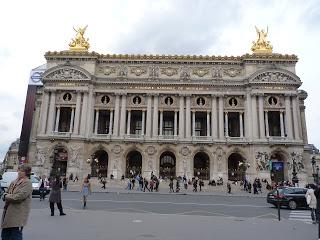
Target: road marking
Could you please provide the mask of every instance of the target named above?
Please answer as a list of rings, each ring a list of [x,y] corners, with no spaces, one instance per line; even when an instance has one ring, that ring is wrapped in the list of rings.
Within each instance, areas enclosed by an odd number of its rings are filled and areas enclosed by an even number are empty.
[[[268,214],[265,214],[253,217],[251,218],[263,218],[269,216],[271,216],[277,218],[279,217],[275,214],[271,213],[266,213]]]
[[[289,218],[287,219],[291,220],[302,221],[306,223],[312,223],[311,214],[311,212],[309,210],[297,211],[292,210],[290,213]]]
[[[139,201],[131,201],[133,200],[128,201],[122,200],[124,201],[112,200],[87,200],[87,202],[103,202],[122,203],[134,203],[153,204],[163,204],[182,205],[186,205],[205,206],[218,206],[237,207],[243,207],[262,208],[269,208],[268,206],[260,205],[239,204],[222,204],[216,203],[218,204],[212,203],[213,204],[205,203],[194,203],[190,202],[186,203],[180,202],[157,202]],[[75,199],[63,199],[63,201],[81,201],[83,200]]]
[[[141,220],[134,220],[131,222],[136,223],[141,223],[143,221]]]

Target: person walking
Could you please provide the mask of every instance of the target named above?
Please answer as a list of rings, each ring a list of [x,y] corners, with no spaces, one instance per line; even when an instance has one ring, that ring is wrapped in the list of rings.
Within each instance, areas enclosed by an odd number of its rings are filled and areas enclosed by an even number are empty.
[[[173,189],[174,184],[173,181],[173,177],[170,177],[169,187],[169,191],[170,193],[174,192],[174,187]]]
[[[106,189],[106,178],[104,177],[101,178],[102,187],[100,188]]]
[[[91,189],[91,185],[88,178],[84,178],[84,180],[81,187],[81,191],[83,198],[83,209],[87,208],[86,207],[87,200],[87,196],[92,193]]]
[[[39,189],[40,197],[40,201],[45,199],[46,191],[47,184],[45,176],[42,176],[40,179],[40,185]]]
[[[231,186],[230,182],[227,182],[227,186],[228,194],[231,194]]]
[[[31,167],[27,165],[20,165],[18,168],[18,175],[17,179],[12,182],[9,187],[6,193],[3,194],[3,199],[5,203],[3,209],[1,225],[2,230],[1,235],[2,240],[22,240],[22,232],[23,228],[27,223],[28,218],[31,207],[31,201],[33,188],[30,179],[31,171]]]
[[[51,189],[50,194],[49,200],[51,212],[51,216],[54,216],[54,204],[56,203],[58,208],[60,212],[60,216],[62,216],[66,215],[63,211],[62,205],[61,202],[61,192],[62,184],[59,176],[56,176],[55,178],[50,184]]]
[[[317,199],[314,193],[315,186],[313,184],[309,184],[308,187],[308,189],[306,195],[305,194],[306,201],[311,211],[311,217],[313,224],[316,224],[317,220],[316,217]]]

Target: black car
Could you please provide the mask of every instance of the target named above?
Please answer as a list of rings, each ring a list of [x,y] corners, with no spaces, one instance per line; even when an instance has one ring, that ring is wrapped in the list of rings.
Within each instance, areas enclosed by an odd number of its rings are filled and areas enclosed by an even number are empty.
[[[284,187],[282,188],[278,188],[279,194],[278,196],[277,194],[277,190],[274,190],[268,193],[267,198],[267,202],[274,205],[276,207],[279,202],[281,206],[286,206],[291,209],[302,208],[308,208],[308,206],[306,200],[305,195],[307,191],[307,188],[293,187]]]

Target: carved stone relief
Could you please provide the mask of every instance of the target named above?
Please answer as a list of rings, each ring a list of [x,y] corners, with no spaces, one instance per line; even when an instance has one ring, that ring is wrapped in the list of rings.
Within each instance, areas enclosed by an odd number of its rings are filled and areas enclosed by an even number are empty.
[[[295,79],[283,73],[277,72],[265,72],[256,77],[253,81],[262,82],[295,82]]]
[[[84,80],[89,79],[84,73],[76,69],[70,68],[63,68],[55,71],[46,76],[45,78],[52,79],[60,79],[67,80],[65,79],[74,80]]]
[[[159,76],[159,67],[155,65],[151,65],[153,66],[150,66],[149,71],[149,77],[152,78],[158,78]]]
[[[101,72],[105,75],[109,75],[117,73],[116,72],[116,68],[114,67],[108,66],[104,66],[106,67],[101,67],[99,68],[99,72]]]
[[[167,67],[165,68],[161,68],[161,74],[163,74],[167,76],[171,76],[179,74],[178,73],[178,68]]]
[[[193,70],[193,74],[198,76],[199,77],[203,77],[209,73],[209,70],[206,68],[204,68],[200,67],[202,68],[197,68]]]
[[[220,67],[214,67],[212,70],[212,76],[214,79],[218,78],[222,78],[223,73],[223,69]]]
[[[184,66],[181,68],[180,75],[180,79],[183,80],[189,80],[190,78],[190,68],[186,67],[188,66]]]
[[[155,147],[153,146],[149,146],[147,147],[145,152],[149,155],[153,155],[157,152]]]
[[[264,171],[269,170],[269,163],[270,165],[269,161],[270,157],[269,159],[269,154],[266,152],[257,152],[255,159],[256,161],[256,170],[259,171]]]
[[[69,166],[76,166],[82,161],[81,156],[83,156],[82,152],[82,148],[83,149],[81,145],[78,145],[74,144],[69,147],[70,151],[70,159]]]
[[[234,77],[238,75],[240,75],[241,71],[241,69],[235,68],[226,68],[228,69],[224,69],[224,74],[228,75],[226,76]]]
[[[293,170],[293,166],[295,165],[296,172],[299,173],[303,171],[304,171],[305,167],[304,168],[302,153],[299,153],[293,152],[289,154],[291,155],[290,156],[287,162],[289,171],[290,170]]]
[[[180,152],[183,156],[187,156],[190,155],[191,151],[187,146],[185,146],[181,148]]]
[[[217,164],[217,171],[220,172],[222,171],[222,160],[225,153],[221,147],[217,147],[216,151],[215,152]]]
[[[120,145],[116,145],[112,148],[112,152],[115,154],[117,154],[121,153],[122,149]]]
[[[124,65],[120,65],[117,70],[119,78],[120,77],[127,77],[128,73],[128,70],[126,66]]]
[[[140,76],[146,73],[147,71],[148,70],[144,67],[140,67],[138,66],[136,67],[131,67],[131,73],[132,73],[137,76]]]
[[[48,155],[49,149],[47,147],[43,147],[37,146],[36,148],[35,157],[36,159],[35,166],[43,166],[46,160],[47,158],[48,160]]]

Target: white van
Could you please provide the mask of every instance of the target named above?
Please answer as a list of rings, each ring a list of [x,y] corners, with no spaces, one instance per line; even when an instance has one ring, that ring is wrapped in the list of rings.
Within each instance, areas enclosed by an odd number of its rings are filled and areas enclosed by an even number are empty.
[[[18,172],[5,172],[2,176],[2,180],[0,180],[1,187],[4,191],[5,190],[8,188],[12,181],[14,181],[18,176]],[[37,176],[32,174],[30,177],[31,183],[32,181],[33,193],[31,194],[35,195],[39,195],[40,194],[39,190],[40,184],[40,180]]]

